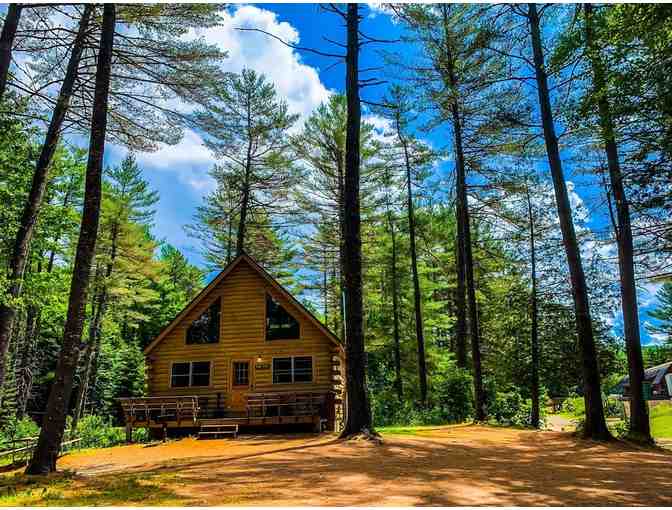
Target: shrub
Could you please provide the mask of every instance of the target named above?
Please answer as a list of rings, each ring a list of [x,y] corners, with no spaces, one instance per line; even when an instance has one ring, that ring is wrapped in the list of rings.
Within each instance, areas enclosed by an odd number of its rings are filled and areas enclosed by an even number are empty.
[[[39,435],[39,428],[33,420],[27,417],[25,417],[19,420],[12,416],[8,420],[5,425],[0,431],[0,443],[7,443],[17,439],[31,437],[35,437]]]
[[[428,406],[424,408],[420,407],[411,399],[400,402],[393,391],[387,390],[372,393],[371,402],[374,424],[376,426],[405,425],[436,425],[463,422],[473,414],[473,401],[471,379],[469,373],[450,365],[439,376],[435,376],[432,380],[432,389]]]
[[[81,418],[78,425],[76,434],[81,440],[77,445],[78,448],[102,448],[109,447],[124,443],[126,439],[125,429],[122,427],[113,426],[110,420],[98,415],[88,415]],[[149,440],[149,435],[147,429],[135,429],[133,432],[133,440],[137,442],[145,442]]]
[[[605,417],[625,419],[625,410],[624,403],[620,400],[616,398],[605,398],[603,401]]]
[[[585,414],[585,402],[583,397],[580,397],[575,394],[572,394],[563,402],[562,407],[562,411],[576,417],[583,417]]]
[[[532,404],[531,399],[527,399],[514,389],[506,392],[495,392],[494,396],[490,396],[488,413],[490,418],[503,425],[526,426],[531,426]],[[546,411],[544,406],[540,405],[540,423],[544,424]],[[544,401],[545,396],[543,392],[540,396],[540,403]]]

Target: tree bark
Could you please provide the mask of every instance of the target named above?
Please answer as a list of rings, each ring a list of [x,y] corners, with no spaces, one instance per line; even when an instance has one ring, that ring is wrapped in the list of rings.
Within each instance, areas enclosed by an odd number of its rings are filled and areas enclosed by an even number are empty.
[[[247,122],[248,144],[245,162],[245,174],[243,186],[243,196],[241,202],[241,209],[237,234],[236,255],[240,255],[244,251],[248,209],[250,189],[250,176],[252,161],[252,153],[253,137],[251,121],[251,100],[249,91],[248,91],[247,114]]]
[[[403,401],[403,383],[401,373],[401,357],[400,344],[399,321],[398,275],[397,260],[396,231],[392,214],[388,207],[387,213],[391,239],[391,270],[392,290],[393,324],[394,356],[395,370],[395,378],[394,385],[399,401]]]
[[[417,264],[417,256],[414,209],[412,189],[412,175],[407,143],[401,132],[399,120],[397,116],[396,125],[396,130],[403,147],[406,173],[407,187],[407,211],[409,226],[409,236],[412,274],[414,290],[414,309],[416,332],[417,346],[418,372],[420,391],[420,402],[422,406],[426,406],[428,389],[427,386],[427,376],[424,333],[422,312],[421,305],[421,292]]]
[[[465,284],[471,346],[475,402],[475,421],[485,421],[487,415],[485,390],[483,385],[480,343],[480,332],[474,282],[470,222],[466,184],[466,168],[464,156],[462,133],[462,121],[457,98],[458,82],[455,72],[455,64],[449,39],[447,12],[445,5],[442,6],[448,81],[449,86],[454,96],[450,105],[454,136],[456,159],[456,196],[457,208],[458,240],[464,271],[464,280]]]
[[[643,392],[644,372],[639,325],[638,308],[635,279],[633,240],[628,202],[623,183],[611,107],[608,97],[604,64],[594,40],[592,21],[592,4],[586,3],[584,7],[587,52],[591,63],[601,131],[606,155],[611,187],[616,207],[617,226],[616,235],[618,249],[620,285],[624,326],[624,332],[628,361],[628,369],[630,388],[630,413],[629,434],[633,439],[652,444],[648,408]]]
[[[88,3],[84,8],[77,35],[75,39],[62,86],[59,95],[35,170],[28,199],[23,211],[19,228],[14,241],[12,253],[7,271],[9,281],[8,296],[11,300],[18,298],[21,293],[22,281],[27,259],[30,243],[47,185],[49,168],[60,137],[60,133],[69,105],[73,92],[90,19],[94,6]],[[5,373],[5,357],[9,344],[13,322],[16,314],[16,308],[10,304],[2,304],[0,308],[0,388],[3,384]]]
[[[360,138],[361,108],[359,94],[358,63],[359,43],[359,17],[357,4],[349,3],[347,7],[347,36],[346,81],[347,112],[345,182],[344,188],[345,236],[344,265],[345,269],[346,351],[346,364],[347,416],[341,438],[373,428],[366,384],[366,357],[364,341],[363,318],[362,277],[359,186],[360,174]]]
[[[3,100],[7,82],[12,55],[13,45],[20,19],[21,13],[23,7],[19,4],[11,2],[8,6],[6,16],[4,22],[2,31],[0,35],[0,102]]]
[[[542,45],[539,20],[535,4],[530,2],[528,16],[532,42],[535,71],[546,150],[554,186],[556,203],[570,275],[576,318],[577,335],[581,352],[586,416],[583,433],[585,437],[600,440],[607,440],[612,437],[607,428],[603,411],[598,363],[589,307],[588,293],[579,249],[572,219],[572,213],[560,157],[557,138],[555,132]]]
[[[538,335],[538,314],[537,291],[536,255],[535,236],[535,220],[532,208],[529,186],[526,184],[526,195],[528,212],[529,230],[530,259],[531,265],[531,292],[530,303],[531,325],[531,356],[532,360],[531,375],[531,400],[532,404],[531,413],[531,425],[535,428],[539,428],[540,422],[540,413],[539,392],[540,388],[539,373],[540,357]]]
[[[455,337],[455,345],[456,363],[459,368],[467,369],[467,342],[466,319],[466,282],[464,258],[464,241],[461,229],[461,208],[458,203],[456,210],[457,227],[456,258],[456,273],[455,310],[456,314]]]
[[[97,65],[88,160],[87,165],[84,204],[79,239],[76,252],[67,313],[62,346],[56,370],[56,376],[50,392],[47,408],[37,445],[26,473],[31,474],[46,474],[55,470],[56,462],[64,432],[68,410],[79,354],[86,302],[92,262],[94,256],[100,213],[103,161],[107,121],[108,99],[110,83],[112,54],[115,25],[115,4],[107,3],[104,7],[99,51]]]

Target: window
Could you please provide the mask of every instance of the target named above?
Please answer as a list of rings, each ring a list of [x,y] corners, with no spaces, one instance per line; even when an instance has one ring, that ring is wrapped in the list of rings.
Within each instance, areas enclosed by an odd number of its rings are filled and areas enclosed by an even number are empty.
[[[308,356],[297,357],[273,358],[273,384],[311,382],[313,378],[312,369],[312,357]]]
[[[292,383],[292,358],[273,358],[273,384],[282,383]]]
[[[171,371],[171,387],[198,387],[209,386],[210,382],[210,361],[184,362],[173,363]]]
[[[246,362],[233,362],[233,386],[249,386],[249,362],[245,361]]]
[[[300,328],[297,320],[285,310],[285,308],[272,298],[270,294],[266,294],[266,340],[287,339],[298,339],[300,336]]]
[[[194,320],[187,330],[186,339],[186,344],[204,344],[217,343],[219,339],[221,304],[221,298],[217,298],[210,306],[198,319]]]
[[[172,365],[171,384],[172,387],[188,387],[190,384],[190,363],[175,363]]]
[[[294,382],[312,382],[312,357],[293,357],[294,367],[293,373],[294,377]]]

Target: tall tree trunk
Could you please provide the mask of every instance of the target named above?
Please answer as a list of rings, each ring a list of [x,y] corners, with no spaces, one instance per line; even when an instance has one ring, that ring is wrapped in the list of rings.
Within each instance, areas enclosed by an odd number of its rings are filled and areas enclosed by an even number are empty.
[[[349,3],[347,7],[347,36],[346,81],[347,113],[344,201],[345,207],[345,269],[346,349],[346,359],[347,419],[341,437],[359,433],[364,429],[371,430],[372,426],[370,407],[366,385],[366,358],[363,325],[362,268],[361,253],[360,214],[359,184],[360,176],[360,136],[361,108],[359,94],[358,65],[359,41],[359,17],[357,4]]]
[[[464,240],[461,228],[461,208],[458,203],[456,210],[457,227],[456,258],[456,276],[455,307],[456,318],[455,333],[455,345],[456,363],[459,368],[467,368],[467,338],[466,315],[466,282],[464,258]]]
[[[418,372],[420,391],[420,402],[422,406],[426,406],[427,402],[427,376],[424,335],[423,321],[421,305],[421,292],[417,264],[417,256],[414,209],[412,189],[412,175],[407,143],[402,135],[399,124],[399,119],[397,118],[396,126],[397,134],[402,144],[404,152],[407,186],[407,211],[409,226],[409,236],[412,274],[414,291],[414,308],[417,344]]]
[[[617,224],[616,235],[619,260],[620,289],[622,302],[625,341],[628,359],[628,370],[630,386],[630,419],[629,434],[633,439],[649,443],[653,442],[651,435],[648,408],[643,392],[644,370],[641,345],[635,278],[633,241],[628,200],[625,192],[618,153],[614,124],[606,84],[606,71],[598,49],[595,45],[592,22],[592,4],[584,4],[587,52],[591,63],[601,131],[606,155],[611,187],[616,207]]]
[[[344,159],[341,152],[337,152],[336,163],[338,182],[338,216],[339,236],[338,240],[339,244],[338,248],[339,288],[340,332],[341,339],[346,342],[345,319],[345,239],[346,235],[345,218],[345,193],[344,189],[345,183],[344,168]]]
[[[84,204],[79,239],[76,252],[63,340],[54,382],[51,389],[45,415],[38,442],[27,470],[27,474],[45,474],[55,470],[56,462],[64,432],[73,383],[78,361],[91,266],[95,251],[100,212],[103,160],[104,155],[113,43],[115,27],[115,4],[107,3],[104,8],[100,44],[97,65],[88,160],[87,165]]]
[[[252,154],[253,140],[251,110],[251,99],[248,91],[247,108],[247,127],[248,143],[245,162],[245,174],[243,186],[243,196],[241,202],[241,208],[237,236],[236,251],[236,255],[240,255],[245,250],[245,238],[246,232],[250,190],[250,177],[252,165]]]
[[[532,403],[531,414],[531,425],[535,428],[539,428],[540,422],[540,412],[539,393],[540,389],[539,372],[540,359],[538,335],[538,314],[537,291],[536,257],[535,234],[535,219],[532,208],[531,198],[528,185],[526,183],[526,193],[529,227],[529,238],[531,270],[531,294],[530,303],[531,325],[531,356],[532,360],[531,375],[531,399]]]
[[[572,212],[562,167],[552,113],[540,31],[539,19],[535,3],[529,3],[528,17],[531,33],[535,70],[544,136],[554,187],[559,220],[570,274],[576,319],[577,335],[581,352],[586,415],[583,436],[599,440],[606,440],[611,438],[605,421],[602,403],[598,362],[589,308],[588,293],[579,249],[572,219]]]
[[[73,92],[90,19],[94,6],[88,3],[84,8],[77,35],[75,39],[62,86],[59,95],[35,170],[28,199],[23,211],[20,224],[13,246],[12,254],[7,270],[9,283],[8,296],[11,300],[20,297],[23,275],[27,259],[30,243],[47,185],[49,167],[58,143],[63,122],[65,118]],[[5,364],[4,359],[8,348],[12,326],[16,313],[16,307],[4,303],[0,308],[0,388],[4,381]]]
[[[397,263],[397,256],[396,233],[395,226],[392,214],[388,207],[387,213],[391,239],[391,269],[392,291],[393,323],[394,356],[395,370],[395,378],[394,385],[399,401],[403,400],[403,383],[401,373],[401,356],[400,343],[399,320],[398,274]]]
[[[21,13],[23,7],[19,4],[15,3],[9,3],[2,30],[0,37],[0,102],[3,100],[9,73],[9,69],[11,62],[13,45],[20,19]]]
[[[449,36],[447,9],[445,5],[442,6],[448,83],[453,95],[450,105],[454,136],[456,159],[456,191],[458,234],[458,246],[461,250],[465,284],[471,346],[475,402],[475,421],[484,421],[487,417],[485,388],[483,384],[480,343],[480,332],[473,271],[473,260],[468,202],[466,187],[466,167],[464,157],[462,134],[462,123],[457,94],[458,90],[458,82],[455,72],[455,63]]]

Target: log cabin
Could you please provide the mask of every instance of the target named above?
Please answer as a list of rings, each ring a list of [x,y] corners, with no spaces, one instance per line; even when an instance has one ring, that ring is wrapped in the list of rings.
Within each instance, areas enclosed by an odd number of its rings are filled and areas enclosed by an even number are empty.
[[[239,427],[287,424],[312,424],[315,430],[335,430],[342,420],[342,397],[344,393],[344,349],[339,339],[250,256],[243,253],[230,262],[160,333],[144,350],[145,358],[147,397],[120,399],[129,439],[133,428],[147,427],[156,435],[162,431],[164,438],[170,429],[196,429],[202,438],[237,433]]]

